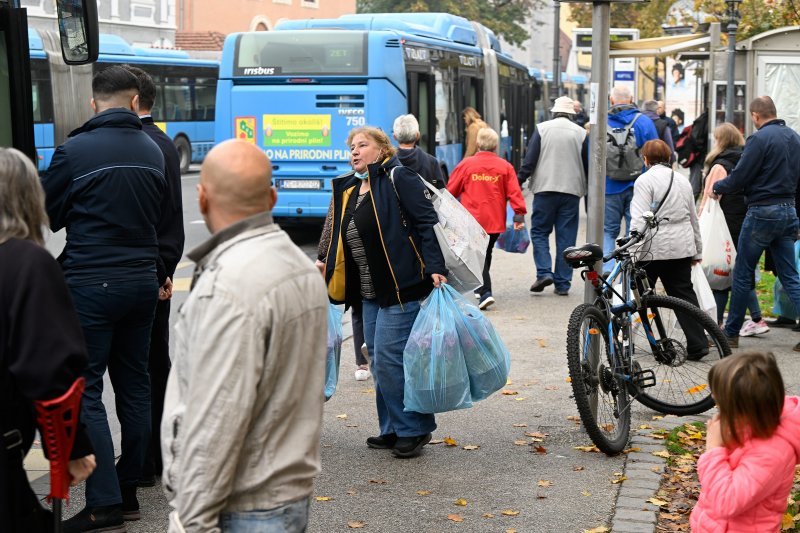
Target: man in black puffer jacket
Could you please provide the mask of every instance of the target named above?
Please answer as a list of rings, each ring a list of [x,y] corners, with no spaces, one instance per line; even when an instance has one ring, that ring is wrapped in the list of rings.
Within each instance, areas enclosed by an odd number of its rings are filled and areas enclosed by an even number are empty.
[[[148,352],[151,328],[159,291],[156,268],[159,250],[156,229],[160,216],[162,197],[165,193],[164,158],[158,146],[144,133],[138,115],[138,83],[135,76],[121,67],[115,66],[96,73],[92,81],[94,117],[70,134],[70,139],[56,150],[49,168],[42,180],[52,231],[67,228],[67,244],[59,259],[77,311],[88,349],[89,366],[84,375],[86,382],[81,414],[96,454],[97,468],[86,484],[86,508],[65,523],[65,532],[102,530],[115,531],[124,529],[123,518],[138,519],[139,515],[136,493],[150,431],[150,385],[148,373]],[[107,367],[114,387],[122,433],[122,458],[115,468],[115,454],[102,397],[104,375]]]
[[[420,138],[419,123],[412,113],[396,117],[393,126],[393,135],[399,146],[397,156],[403,166],[411,169],[434,186],[440,189],[445,188],[447,183],[438,160],[433,156],[424,151],[416,145]]]

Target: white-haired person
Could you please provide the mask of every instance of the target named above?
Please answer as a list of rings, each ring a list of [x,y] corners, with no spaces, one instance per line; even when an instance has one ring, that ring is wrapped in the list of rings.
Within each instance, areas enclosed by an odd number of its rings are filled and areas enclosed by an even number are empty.
[[[641,149],[648,140],[658,139],[658,133],[652,120],[642,114],[634,104],[630,88],[623,85],[616,85],[611,90],[610,99],[611,107],[608,114],[608,131],[620,128],[625,128],[629,125],[634,134],[637,148]],[[635,180],[625,181],[614,180],[607,176],[605,192],[604,241],[604,252],[607,253],[615,248],[615,241],[619,237],[622,218],[626,220],[626,233],[630,231],[631,223],[630,205],[633,198]],[[643,166],[641,170],[637,175],[645,171]]]
[[[417,145],[421,137],[418,120],[411,114],[397,116],[393,125],[393,136],[398,144],[397,156],[402,165],[414,171],[431,184],[440,189],[446,187],[447,182],[442,172],[440,162],[432,155],[427,153]]]
[[[499,141],[498,133],[486,126],[477,132],[477,153],[461,161],[454,169],[447,186],[448,191],[460,200],[462,204],[476,219],[490,236],[483,272],[483,285],[475,291],[479,298],[479,309],[485,309],[494,303],[490,274],[493,247],[499,236],[506,228],[506,205],[509,200],[515,213],[514,220],[514,229],[521,229],[524,225],[524,216],[527,212],[523,196],[513,166],[496,154]]]

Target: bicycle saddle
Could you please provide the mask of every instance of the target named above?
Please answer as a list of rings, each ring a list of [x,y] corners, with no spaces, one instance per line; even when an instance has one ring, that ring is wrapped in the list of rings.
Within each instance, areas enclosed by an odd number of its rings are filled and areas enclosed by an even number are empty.
[[[603,250],[601,246],[593,243],[588,243],[581,246],[570,247],[565,249],[562,254],[563,257],[568,264],[574,268],[588,265],[602,259],[603,257]]]

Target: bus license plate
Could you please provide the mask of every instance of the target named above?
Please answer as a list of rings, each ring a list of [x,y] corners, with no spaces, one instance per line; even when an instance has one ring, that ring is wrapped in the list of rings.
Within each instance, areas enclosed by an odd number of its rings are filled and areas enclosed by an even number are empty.
[[[281,185],[283,189],[314,189],[316,190],[321,189],[321,180],[308,180],[298,179],[296,180],[282,180]]]

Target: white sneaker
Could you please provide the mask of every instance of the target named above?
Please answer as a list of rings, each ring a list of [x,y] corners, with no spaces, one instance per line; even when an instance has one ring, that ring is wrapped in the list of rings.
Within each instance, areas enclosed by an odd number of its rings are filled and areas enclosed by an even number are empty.
[[[360,381],[364,381],[368,380],[371,376],[371,375],[370,371],[366,368],[359,367],[355,372],[355,380]]]
[[[763,319],[758,322],[755,322],[751,320],[746,320],[741,329],[739,335],[742,337],[747,337],[766,333],[770,331],[770,328]]]

